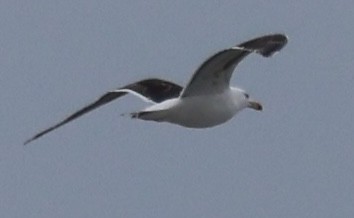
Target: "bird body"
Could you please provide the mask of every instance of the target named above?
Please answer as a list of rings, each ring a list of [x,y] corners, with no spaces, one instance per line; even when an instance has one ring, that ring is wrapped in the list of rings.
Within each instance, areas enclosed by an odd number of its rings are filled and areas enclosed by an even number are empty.
[[[26,144],[37,139],[67,123],[95,109],[116,99],[129,93],[151,103],[151,105],[140,111],[131,113],[131,117],[137,119],[161,122],[167,122],[190,128],[205,128],[219,125],[229,120],[238,112],[248,107],[259,111],[262,110],[262,106],[259,102],[252,100],[246,92],[236,87],[230,87],[230,79],[237,65],[247,56],[252,53],[257,53],[264,57],[269,57],[276,52],[280,51],[287,43],[287,37],[282,34],[271,34],[252,39],[233,47],[221,51],[215,54],[202,63],[192,76],[190,80],[184,88],[172,82],[159,79],[145,79],[108,92],[100,97],[92,103],[79,110],[60,122],[38,133],[24,143]]]
[[[207,128],[219,125],[229,120],[238,112],[248,106],[248,101],[242,90],[235,88],[229,88],[222,93],[214,95],[204,95],[187,97],[183,99],[179,98],[170,99],[158,104],[153,105],[137,113],[133,113],[132,117],[146,120],[174,123],[185,127],[194,128]]]

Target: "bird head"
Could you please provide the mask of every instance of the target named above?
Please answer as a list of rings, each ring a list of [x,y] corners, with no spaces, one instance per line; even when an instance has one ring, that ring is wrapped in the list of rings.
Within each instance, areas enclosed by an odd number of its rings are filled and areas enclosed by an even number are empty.
[[[243,91],[243,93],[244,97],[247,102],[247,107],[258,111],[262,111],[263,109],[263,107],[261,103],[260,102],[253,100],[255,99],[250,98],[249,94]]]

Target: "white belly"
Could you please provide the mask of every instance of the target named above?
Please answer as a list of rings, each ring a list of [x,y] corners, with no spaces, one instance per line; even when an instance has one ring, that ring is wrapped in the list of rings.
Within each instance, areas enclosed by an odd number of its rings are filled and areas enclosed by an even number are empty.
[[[235,95],[235,93],[230,90],[218,95],[213,95],[197,96],[182,98],[171,99],[158,104],[153,105],[147,108],[142,112],[149,112],[147,113],[143,113],[137,118],[145,120],[151,120],[161,122],[168,122],[191,128],[205,128],[215,126],[223,123],[229,120],[239,111],[245,108],[247,105],[246,101],[239,98],[240,95]]]
[[[177,124],[183,126],[193,128],[205,128],[210,127],[221,124],[231,119],[238,111],[242,109],[241,105],[237,105],[232,101],[230,101],[230,96],[226,95],[214,95],[212,96],[203,96],[184,98],[182,100],[178,99],[178,102],[172,107],[168,111],[165,117],[164,121]]]

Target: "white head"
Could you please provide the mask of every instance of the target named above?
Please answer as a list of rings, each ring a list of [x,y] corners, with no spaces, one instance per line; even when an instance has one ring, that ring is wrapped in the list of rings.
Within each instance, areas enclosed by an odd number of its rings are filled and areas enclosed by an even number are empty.
[[[231,88],[234,95],[234,98],[243,105],[243,108],[247,108],[245,107],[251,108],[258,111],[262,111],[263,107],[260,103],[256,101],[251,98],[250,97],[248,93],[247,94],[244,90],[237,88],[233,87]]]

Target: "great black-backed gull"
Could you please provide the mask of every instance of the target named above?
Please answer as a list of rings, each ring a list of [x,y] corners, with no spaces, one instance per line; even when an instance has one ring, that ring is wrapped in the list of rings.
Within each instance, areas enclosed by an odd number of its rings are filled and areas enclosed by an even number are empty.
[[[198,68],[185,88],[169,81],[158,79],[147,79],[133,83],[106,93],[97,100],[71,115],[62,121],[38,133],[23,143],[26,144],[87,113],[128,93],[133,94],[153,104],[138,112],[131,113],[131,117],[137,119],[171,123],[192,128],[203,128],[212,127],[223,123],[229,120],[238,112],[245,108],[251,108],[259,111],[262,110],[262,106],[259,102],[252,100],[244,90],[234,87],[229,87],[230,79],[235,68],[241,60],[251,53],[255,52],[265,57],[269,57],[274,53],[282,49],[287,44],[287,36],[280,34],[272,34],[259,37],[245,42],[233,47],[221,51],[215,54],[208,59]]]

